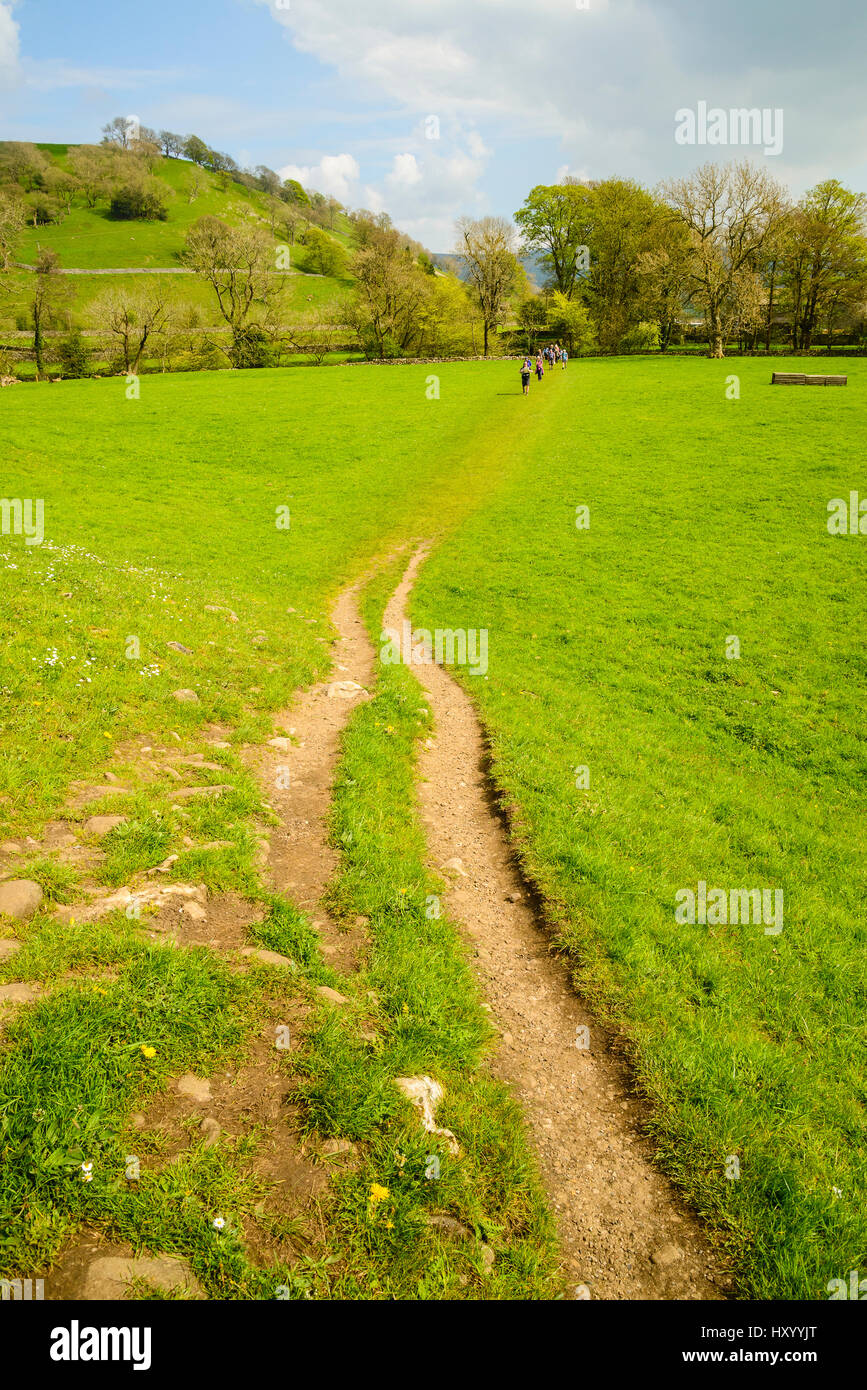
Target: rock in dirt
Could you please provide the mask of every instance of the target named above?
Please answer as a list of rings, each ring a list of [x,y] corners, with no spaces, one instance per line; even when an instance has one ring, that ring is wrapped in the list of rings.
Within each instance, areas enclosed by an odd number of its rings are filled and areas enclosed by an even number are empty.
[[[350,699],[362,693],[367,693],[364,688],[357,682],[350,680],[332,682],[327,688],[327,694],[329,698],[337,698]]]
[[[425,1216],[425,1223],[430,1227],[450,1237],[461,1239],[473,1239],[473,1232],[457,1219],[446,1215],[434,1215]]]
[[[179,854],[173,854],[169,856],[159,865],[146,870],[148,876],[159,873],[164,874],[169,872],[173,864],[177,862],[179,858]]]
[[[207,912],[200,904],[195,901],[187,901],[182,906],[182,910],[184,914],[194,921],[199,922],[205,921],[207,917]]]
[[[0,884],[0,913],[16,919],[26,919],[32,916],[39,908],[43,900],[43,891],[40,885],[33,881],[25,879],[21,880],[13,880]]]
[[[326,1141],[322,1147],[322,1154],[326,1156],[336,1156],[355,1152],[355,1145],[350,1141],[343,1139],[333,1138]]]
[[[460,1151],[458,1142],[451,1131],[435,1126],[435,1112],[444,1095],[443,1086],[427,1075],[418,1077],[395,1077],[395,1084],[420,1112],[425,1130],[446,1140],[450,1152],[456,1157]]]
[[[145,1115],[140,1112],[133,1112],[130,1117],[130,1122],[133,1128],[140,1130],[145,1128],[147,1123]]]
[[[37,997],[38,987],[24,982],[14,982],[0,986],[0,1004],[27,1004]]]
[[[199,696],[195,691],[188,689],[181,689],[171,693],[178,702],[187,703],[199,702]]]
[[[347,998],[337,991],[327,986],[318,986],[315,991],[319,996],[327,1001],[336,1005],[341,1005],[349,1002]]]
[[[242,949],[241,954],[248,958],[257,960],[261,963],[287,967],[294,972],[296,968],[294,961],[284,955],[263,948],[247,947]]]
[[[20,854],[22,851],[22,847],[19,842],[7,841],[0,844],[0,853],[11,855]]]
[[[268,740],[268,746],[276,749],[282,752],[290,752],[295,746],[290,738],[278,736]]]
[[[204,1137],[204,1147],[212,1147],[218,1140],[221,1133],[221,1128],[217,1121],[212,1117],[205,1117],[200,1124],[200,1129]]]
[[[86,834],[98,836],[104,836],[117,827],[127,822],[127,817],[120,815],[97,815],[89,818],[84,824],[83,829]]]
[[[178,1093],[197,1103],[204,1103],[211,1100],[211,1085],[209,1080],[196,1077],[194,1074],[187,1072],[176,1081],[176,1089]]]
[[[128,1285],[134,1279],[142,1279],[166,1292],[184,1288],[191,1298],[205,1298],[204,1291],[185,1260],[167,1256],[141,1258],[105,1257],[96,1259],[89,1265],[81,1294],[83,1300],[113,1300],[126,1298]]]
[[[650,1258],[651,1262],[655,1265],[663,1268],[667,1268],[678,1262],[682,1257],[682,1252],[679,1247],[673,1244],[668,1244],[651,1253]]]
[[[174,650],[183,654],[193,654],[193,650],[178,642],[174,641],[168,641],[166,644],[167,648]]]
[[[461,859],[457,857],[452,857],[440,866],[440,871],[457,875],[463,877],[469,877]]]
[[[0,962],[10,958],[14,954],[21,949],[22,942],[12,938],[0,938]]]

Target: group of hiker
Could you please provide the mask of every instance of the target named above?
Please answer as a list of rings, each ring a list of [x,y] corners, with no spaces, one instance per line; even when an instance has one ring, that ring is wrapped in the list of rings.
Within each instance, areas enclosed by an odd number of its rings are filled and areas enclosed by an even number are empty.
[[[557,343],[538,349],[534,365],[530,354],[521,359],[521,376],[524,395],[528,395],[530,379],[533,369],[536,373],[537,380],[541,381],[544,375],[546,364],[552,368],[559,363],[562,370],[566,369],[568,358],[568,353],[565,347],[561,348]]]

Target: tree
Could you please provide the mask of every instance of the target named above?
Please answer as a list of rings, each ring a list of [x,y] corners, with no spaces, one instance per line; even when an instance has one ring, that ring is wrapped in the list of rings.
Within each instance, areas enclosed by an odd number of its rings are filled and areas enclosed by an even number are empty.
[[[91,312],[99,328],[113,339],[120,363],[126,375],[137,374],[142,357],[148,344],[167,329],[170,313],[170,305],[165,288],[158,283],[153,289],[143,289],[139,286],[122,287],[109,290],[94,302]]]
[[[9,190],[0,188],[0,260],[3,270],[8,269],[17,243],[25,225],[25,213],[24,206],[17,194]]]
[[[595,343],[595,335],[586,304],[580,298],[569,299],[563,292],[555,291],[551,296],[548,314],[548,327],[558,340],[563,340],[570,354],[591,348]]]
[[[323,231],[313,227],[308,234],[306,245],[306,258],[308,267],[316,273],[326,276],[340,276],[345,269],[345,256],[342,248]]]
[[[30,312],[34,341],[34,353],[37,381],[41,379],[45,370],[45,332],[57,322],[71,296],[71,292],[60,272],[60,259],[54,251],[44,251],[40,255],[35,266],[34,287],[30,303]]]
[[[283,182],[282,188],[285,192],[288,201],[300,207],[310,207],[310,198],[300,183],[294,179],[288,179]]]
[[[58,357],[64,378],[82,378],[90,375],[90,353],[79,328],[74,328],[58,346]]]
[[[191,135],[185,138],[183,146],[183,154],[185,158],[200,166],[204,164],[210,153],[209,148],[197,135]]]
[[[178,158],[182,155],[185,141],[183,136],[179,134],[162,129],[159,133],[159,141],[164,157]]]
[[[332,232],[334,228],[335,217],[343,210],[343,206],[334,196],[329,196],[327,200],[327,208],[329,219],[329,228]]]
[[[127,117],[117,116],[102,127],[103,145],[114,145],[123,150],[127,150],[135,139],[135,124],[133,120]]]
[[[669,213],[655,223],[653,230],[653,246],[638,253],[636,263],[639,286],[637,300],[637,308],[643,321],[655,321],[659,328],[659,347],[663,352],[668,348],[681,325],[691,286],[691,244],[687,228],[679,216]]]
[[[867,270],[867,241],[865,237],[865,218],[867,202],[864,195],[848,190],[835,179],[828,179],[807,192],[788,220],[782,255],[782,276],[792,299],[793,347],[809,349],[818,322],[830,313],[832,319],[843,305],[859,297]]]
[[[115,161],[110,151],[104,147],[89,145],[83,145],[74,150],[69,156],[69,165],[72,175],[85,199],[88,207],[93,207],[108,194],[112,177],[115,172]]]
[[[414,263],[411,252],[402,243],[400,234],[392,228],[383,228],[365,223],[363,237],[349,267],[357,283],[356,296],[349,308],[347,320],[354,329],[367,356],[383,358],[407,353],[419,334],[419,318],[430,289],[430,280]]]
[[[533,188],[515,218],[527,249],[540,253],[552,286],[569,297],[574,293],[581,268],[581,247],[587,245],[592,224],[592,193],[590,188],[572,179],[552,186],[540,185]]]
[[[161,181],[153,179],[131,180],[123,184],[113,192],[110,204],[110,218],[117,220],[165,221],[167,217],[166,198],[169,190]]]
[[[283,278],[276,267],[275,247],[257,227],[231,227],[216,217],[200,218],[189,231],[182,256],[184,263],[198,273],[214,290],[220,314],[231,330],[232,338],[229,354],[233,366],[248,365],[253,333],[273,332],[273,315],[284,287]]]
[[[472,286],[482,316],[484,340],[484,356],[488,355],[490,330],[502,321],[509,295],[517,280],[518,264],[514,251],[514,230],[509,222],[502,218],[486,217],[477,221],[465,217],[458,222],[458,254],[469,282]]]
[[[30,191],[35,187],[40,186],[45,175],[51,166],[37,146],[31,143],[15,142],[0,143],[0,182],[18,183],[26,191]]]
[[[681,217],[690,234],[692,250],[690,282],[693,299],[705,311],[710,356],[721,359],[725,354],[725,342],[738,321],[742,293],[753,286],[749,274],[786,212],[786,191],[761,169],[745,161],[721,167],[706,163],[689,178],[671,181],[663,187],[666,199]]]

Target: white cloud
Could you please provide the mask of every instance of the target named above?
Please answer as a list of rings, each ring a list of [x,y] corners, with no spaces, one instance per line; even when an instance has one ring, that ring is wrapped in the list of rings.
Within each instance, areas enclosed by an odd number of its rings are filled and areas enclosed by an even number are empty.
[[[19,27],[12,15],[12,0],[4,0],[0,5],[0,91],[15,84],[18,74],[20,53],[19,44]]]
[[[686,0],[619,0],[617,5],[588,0],[588,9],[560,0],[437,0],[435,5],[398,0],[295,0],[284,10],[273,0],[256,0],[268,5],[296,48],[334,69],[348,94],[395,103],[418,118],[430,113],[495,130],[499,138],[557,140],[564,160],[597,176],[633,176],[649,182],[698,164],[708,154],[674,144],[675,110],[705,98],[711,105],[786,108],[786,161],[803,170],[817,164],[841,169],[862,163],[865,128],[862,69],[867,10],[853,4],[844,24],[792,24],[792,0],[729,0],[721,11]],[[482,152],[474,142],[467,147],[471,158]]]
[[[357,161],[350,154],[343,153],[336,155],[323,155],[318,164],[311,166],[288,164],[278,171],[282,179],[295,179],[304,186],[334,197],[344,203],[351,203],[356,194],[360,171]]]
[[[411,153],[402,153],[394,156],[392,168],[385,181],[393,188],[411,188],[422,180],[422,173],[415,155]]]

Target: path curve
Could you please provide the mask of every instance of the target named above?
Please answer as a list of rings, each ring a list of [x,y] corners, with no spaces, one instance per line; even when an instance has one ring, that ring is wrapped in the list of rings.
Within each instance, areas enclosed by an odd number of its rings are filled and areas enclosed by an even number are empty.
[[[547,933],[534,911],[491,797],[481,728],[469,697],[445,669],[433,663],[412,667],[430,702],[437,730],[420,753],[418,794],[433,869],[457,857],[468,876],[455,876],[444,898],[449,915],[461,923],[473,949],[473,961],[501,1041],[491,1065],[492,1073],[509,1084],[522,1105],[558,1225],[567,1281],[573,1297],[615,1299],[719,1299],[728,1283],[695,1217],[681,1205],[672,1187],[652,1164],[649,1144],[639,1136],[640,1106],[630,1092],[624,1070],[609,1053],[602,1033],[576,995],[563,962],[550,953]],[[423,547],[413,557],[386,611],[384,627],[401,631],[416,573],[428,552]],[[580,1028],[589,1028],[590,1050],[578,1046]]]

